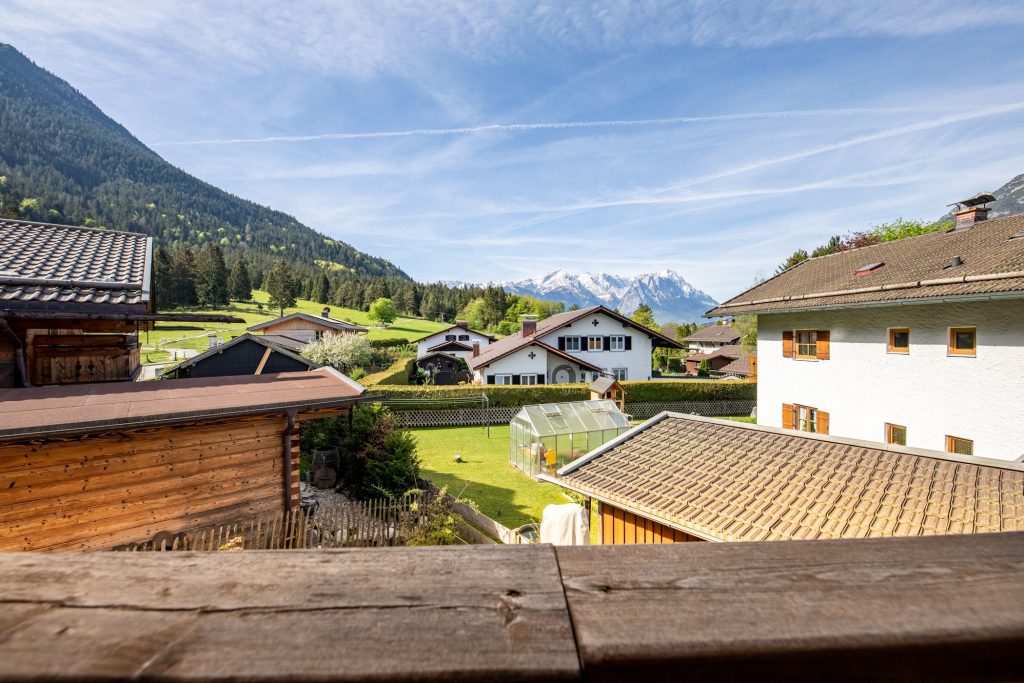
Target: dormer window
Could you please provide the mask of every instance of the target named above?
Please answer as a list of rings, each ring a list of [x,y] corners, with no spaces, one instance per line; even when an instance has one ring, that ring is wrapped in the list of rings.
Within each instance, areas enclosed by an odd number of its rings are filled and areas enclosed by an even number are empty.
[[[879,269],[886,264],[883,262],[875,262],[863,266],[854,272],[856,276],[860,276],[869,274]]]

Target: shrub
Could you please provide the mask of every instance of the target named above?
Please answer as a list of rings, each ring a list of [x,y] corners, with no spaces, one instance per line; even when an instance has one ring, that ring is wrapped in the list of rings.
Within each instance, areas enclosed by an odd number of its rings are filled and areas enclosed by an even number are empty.
[[[305,358],[321,365],[329,365],[347,374],[357,368],[364,368],[370,365],[372,361],[373,351],[368,341],[363,336],[354,334],[325,334],[323,337],[305,346],[300,354]]]
[[[358,499],[400,496],[418,483],[420,462],[416,454],[416,441],[410,433],[399,428],[395,416],[385,407],[364,405],[356,409],[350,429],[347,418],[329,418],[304,423],[301,431],[302,453],[309,454],[318,448],[337,447],[340,459],[339,478],[341,487]]]
[[[488,396],[490,406],[513,406],[586,400],[590,397],[588,384],[571,384],[516,386],[499,385],[415,386],[389,386],[380,390],[389,397],[407,399],[479,398],[482,393]],[[621,383],[626,391],[626,403],[756,399],[756,383],[732,380],[653,380],[649,381],[626,381]],[[393,406],[395,410],[440,409],[448,407],[467,407],[463,404],[447,404]]]
[[[458,535],[460,517],[452,511],[452,504],[455,500],[447,495],[447,487],[442,487],[427,503],[422,510],[414,508],[401,525],[399,531],[402,544],[410,546],[454,545],[464,543]],[[421,516],[425,518],[424,524],[416,525],[415,520]],[[470,503],[470,501],[463,500],[458,502]]]
[[[407,385],[415,363],[415,358],[401,358],[396,361],[388,368],[380,372],[367,375],[361,380],[362,384],[368,387],[382,385]]]
[[[369,341],[370,345],[375,349],[398,348],[404,347],[412,343],[407,339],[402,337],[388,337],[386,338],[373,339]]]

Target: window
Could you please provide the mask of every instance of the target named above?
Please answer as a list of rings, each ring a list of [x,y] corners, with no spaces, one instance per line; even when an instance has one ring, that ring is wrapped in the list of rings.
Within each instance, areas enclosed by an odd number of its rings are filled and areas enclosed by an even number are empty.
[[[325,333],[321,330],[316,330],[314,333],[314,339],[318,341],[322,339],[324,334]]]
[[[571,336],[569,337],[565,337],[564,342],[566,351],[581,351],[581,337],[575,337]]]
[[[886,443],[891,444],[906,446],[907,428],[904,426],[886,423],[885,428],[886,437],[885,439]]]
[[[807,432],[825,434],[829,434],[829,414],[816,408],[797,404],[782,404],[782,425],[784,429],[792,429]]]
[[[965,356],[970,356],[972,357],[976,355],[976,328],[972,327],[955,327],[949,329],[949,338],[948,355]]]
[[[500,385],[512,385],[512,374],[496,374],[495,377],[495,384]]]
[[[463,334],[458,336],[458,341],[469,341],[470,337],[469,335]]]
[[[457,339],[456,335],[452,334],[448,335],[445,335],[445,341],[456,341]]]
[[[617,381],[624,381],[628,379],[628,368],[612,368],[612,374]]]
[[[534,385],[538,384],[538,374],[522,374],[520,378],[520,385]]]
[[[954,454],[973,456],[973,441],[969,439],[946,435],[946,452]]]
[[[806,359],[817,359],[817,332],[813,330],[797,330],[796,337],[797,346],[796,357]]]
[[[611,336],[609,339],[609,351],[626,351],[625,336]]]
[[[888,342],[887,351],[890,353],[900,353],[904,354],[909,353],[909,328],[889,328],[888,333]]]
[[[599,336],[589,336],[588,339],[588,351],[603,351],[603,337]]]

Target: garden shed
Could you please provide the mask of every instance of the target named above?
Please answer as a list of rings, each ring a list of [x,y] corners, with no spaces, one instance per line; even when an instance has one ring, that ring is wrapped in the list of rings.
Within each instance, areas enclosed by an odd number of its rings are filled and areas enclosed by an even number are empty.
[[[553,474],[556,470],[631,429],[628,419],[611,400],[592,400],[577,402],[524,406],[510,422],[510,463],[530,475]]]

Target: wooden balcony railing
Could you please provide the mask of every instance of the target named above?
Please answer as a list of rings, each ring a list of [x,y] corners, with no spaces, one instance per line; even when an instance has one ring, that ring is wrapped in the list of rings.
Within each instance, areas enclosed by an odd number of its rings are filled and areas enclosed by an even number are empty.
[[[0,679],[183,680],[597,680],[601,681],[706,680],[1022,680],[1024,669],[1024,532],[992,535],[873,540],[557,548],[544,545],[247,552],[169,553],[0,554]]]

